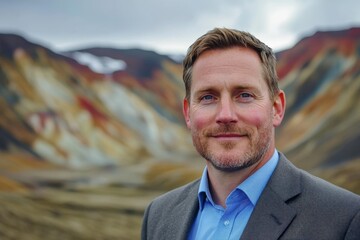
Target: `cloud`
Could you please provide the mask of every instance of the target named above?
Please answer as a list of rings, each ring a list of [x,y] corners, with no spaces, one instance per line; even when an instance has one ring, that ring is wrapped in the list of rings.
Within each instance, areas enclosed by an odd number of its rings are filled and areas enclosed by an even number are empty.
[[[0,0],[0,32],[19,32],[29,37],[56,49],[68,49],[86,46],[141,47],[169,53],[184,53],[189,45],[198,37],[214,27],[228,27],[249,31],[276,50],[289,47],[304,34],[308,34],[320,28],[339,28],[343,26],[360,25],[360,16],[357,12],[360,6],[357,0],[321,0],[317,1],[305,0],[275,0],[271,1],[255,0],[222,0],[183,0],[179,1],[159,0],[65,0],[58,1],[38,0]]]
[[[360,6],[360,2],[355,0],[347,0],[343,1],[331,0],[321,0],[315,1],[305,0],[302,8],[297,11],[296,14],[288,26],[289,29],[298,29],[299,32],[312,32],[316,30],[331,30],[341,28],[343,27],[360,26],[360,17],[359,13]]]

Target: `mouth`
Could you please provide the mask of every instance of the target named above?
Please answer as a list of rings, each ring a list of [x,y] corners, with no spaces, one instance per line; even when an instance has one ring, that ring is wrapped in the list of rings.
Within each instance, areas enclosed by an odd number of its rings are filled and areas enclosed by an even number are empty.
[[[232,133],[219,133],[212,135],[213,138],[220,139],[229,140],[233,140],[245,137],[247,136],[246,134]]]

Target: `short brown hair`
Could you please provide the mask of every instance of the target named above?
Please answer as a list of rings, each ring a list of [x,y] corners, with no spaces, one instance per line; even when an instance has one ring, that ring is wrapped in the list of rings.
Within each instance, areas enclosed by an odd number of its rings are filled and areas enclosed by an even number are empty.
[[[271,48],[249,33],[233,29],[221,28],[216,28],[199,37],[189,48],[183,62],[183,80],[185,85],[186,97],[190,101],[190,94],[192,75],[192,69],[195,62],[200,55],[207,50],[222,49],[238,46],[252,49],[257,53],[261,60],[262,64],[264,77],[268,86],[271,99],[274,99],[275,94],[279,93],[278,78],[276,71],[276,58]]]

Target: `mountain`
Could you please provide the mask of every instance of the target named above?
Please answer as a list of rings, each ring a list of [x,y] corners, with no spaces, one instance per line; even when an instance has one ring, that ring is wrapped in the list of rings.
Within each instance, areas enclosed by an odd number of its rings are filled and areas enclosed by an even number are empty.
[[[278,72],[281,79],[281,84],[287,95],[287,103],[286,116],[278,131],[277,139],[278,147],[297,165],[340,185],[345,186],[359,193],[360,183],[358,172],[360,172],[360,150],[357,146],[360,139],[360,113],[357,109],[360,103],[360,28],[352,28],[347,30],[328,32],[317,32],[312,36],[304,38],[291,49],[278,53]]]
[[[180,64],[168,57],[154,52],[136,49],[119,50],[115,49],[85,49],[63,53],[57,53],[40,45],[32,43],[20,36],[8,34],[0,34],[0,204],[0,239],[43,239],[43,235],[50,239],[138,239],[143,210],[149,201],[165,190],[184,183],[199,176],[201,163],[189,164],[197,158],[189,134],[181,117],[181,102],[183,94]]]
[[[193,148],[191,138],[183,120],[181,106],[184,94],[181,63],[168,56],[140,49],[86,48],[59,53],[17,35],[0,33],[0,205],[0,239],[41,239],[46,236],[50,239],[138,239],[143,211],[149,201],[163,192],[190,181],[200,175],[204,164]],[[339,31],[318,32],[301,40],[290,49],[277,53],[280,83],[287,96],[286,117],[276,133],[277,148],[286,154],[294,164],[349,190],[360,193],[360,149],[358,145],[360,138],[360,113],[357,109],[360,103],[360,27]]]
[[[67,167],[79,167],[115,165],[137,162],[149,157],[161,158],[189,152],[191,143],[183,123],[180,119],[182,91],[180,75],[181,66],[165,56],[161,56],[149,51],[133,50],[89,49],[85,52],[99,57],[108,54],[107,58],[120,59],[126,62],[126,68],[111,74],[105,74],[92,71],[89,67],[82,65],[65,55],[60,55],[40,46],[30,43],[21,37],[4,35],[5,37],[0,36],[1,50],[0,69],[2,96],[1,107],[3,116],[0,125],[3,152],[26,152],[43,160]],[[161,131],[164,127],[168,131]]]

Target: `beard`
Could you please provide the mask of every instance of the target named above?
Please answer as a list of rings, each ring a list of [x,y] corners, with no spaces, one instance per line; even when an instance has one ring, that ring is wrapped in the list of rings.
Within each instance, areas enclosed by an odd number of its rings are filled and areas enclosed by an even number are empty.
[[[237,127],[232,124],[224,124],[214,129],[210,129],[201,133],[195,131],[192,135],[193,143],[196,149],[202,157],[206,159],[210,163],[218,170],[226,172],[233,172],[250,167],[263,159],[269,148],[273,137],[273,128],[272,123],[268,122],[261,128],[257,132],[250,128],[241,128]],[[213,136],[221,133],[236,133],[245,136],[242,138],[247,138],[248,142],[247,146],[238,146],[239,142],[232,141],[217,143],[215,144],[220,146],[221,151],[217,151],[209,142],[213,137]],[[247,139],[243,139],[240,141],[244,141]],[[243,148],[242,150],[238,148]]]

